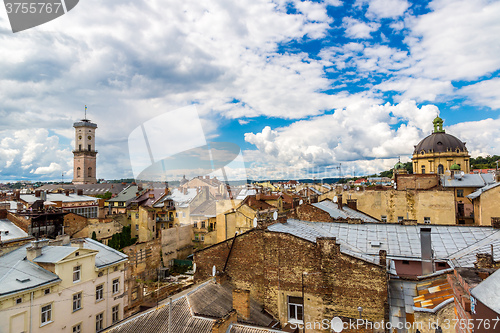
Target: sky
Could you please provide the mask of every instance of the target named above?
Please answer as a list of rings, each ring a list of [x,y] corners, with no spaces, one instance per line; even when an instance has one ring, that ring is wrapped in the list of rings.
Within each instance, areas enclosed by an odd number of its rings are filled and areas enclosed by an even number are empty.
[[[471,156],[500,154],[500,2],[481,0],[408,1],[404,0],[308,1],[217,0],[195,1],[82,0],[69,12],[51,22],[13,34],[5,9],[0,9],[0,180],[71,180],[73,175],[74,122],[84,118],[84,105],[88,107],[87,117],[96,123],[97,177],[107,179],[129,178],[137,175],[131,166],[141,157],[131,150],[129,136],[143,124],[183,108],[195,108],[203,131],[198,143],[225,142],[238,145],[240,149],[236,166],[226,168],[230,178],[261,179],[350,176],[376,173],[391,168],[398,160],[409,161],[415,144],[432,132],[432,120],[438,115],[444,119],[445,131],[465,141]],[[177,129],[191,126],[191,120],[180,117],[177,122],[156,122],[158,145],[181,146],[188,141],[186,137],[167,135]],[[186,171],[179,168],[176,177]]]

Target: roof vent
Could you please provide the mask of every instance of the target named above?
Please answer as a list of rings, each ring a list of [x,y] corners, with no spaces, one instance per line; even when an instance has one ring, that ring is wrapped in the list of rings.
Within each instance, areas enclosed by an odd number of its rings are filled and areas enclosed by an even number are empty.
[[[372,247],[379,247],[381,246],[381,242],[379,241],[372,241],[370,242]]]
[[[19,279],[21,278],[16,278],[17,281],[23,283],[30,281],[30,278],[23,278]]]

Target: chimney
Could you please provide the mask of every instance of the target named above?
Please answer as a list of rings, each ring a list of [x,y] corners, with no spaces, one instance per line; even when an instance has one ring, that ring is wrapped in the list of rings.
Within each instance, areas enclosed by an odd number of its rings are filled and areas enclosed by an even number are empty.
[[[255,197],[257,201],[260,201],[261,199],[261,193],[259,193],[261,192],[257,193]]]
[[[420,228],[421,249],[422,261],[422,275],[426,275],[434,273],[433,256],[432,250],[431,235],[431,228]]]
[[[149,194],[149,198],[152,199],[154,199],[155,195],[154,197],[154,192],[150,192]]]
[[[240,317],[244,320],[249,320],[250,318],[250,291],[248,290],[236,289],[234,290],[233,291],[233,307],[236,311],[239,317]]]
[[[84,246],[84,242],[86,242],[82,239],[76,239],[72,241],[72,245],[76,245],[76,247],[81,248],[85,247]]]
[[[450,178],[453,179],[454,179],[454,170],[450,170]]]
[[[342,210],[342,195],[338,195],[338,200],[337,202],[339,211],[340,210]]]
[[[42,253],[42,247],[47,246],[49,241],[47,239],[43,239],[41,240],[33,241],[31,242],[31,246],[26,249],[27,251],[27,259],[32,262],[35,258],[39,257]]]
[[[491,217],[491,224],[494,229],[500,229],[500,217]]]
[[[35,190],[35,197],[38,197],[36,198],[40,197],[40,190]]]
[[[77,191],[77,195],[82,196],[83,194],[83,189],[78,189]]]
[[[169,191],[168,182],[165,182],[165,187],[164,194],[167,195],[169,194]]]
[[[67,188],[65,191],[65,195],[68,196],[69,196],[69,191]]]
[[[379,264],[383,267],[387,267],[387,251],[385,250],[380,250],[379,253]]]
[[[352,209],[355,210],[357,210],[357,199],[347,199],[347,206]]]
[[[476,261],[474,264],[475,268],[493,268],[494,263],[492,255],[489,253],[477,253],[476,256]]]

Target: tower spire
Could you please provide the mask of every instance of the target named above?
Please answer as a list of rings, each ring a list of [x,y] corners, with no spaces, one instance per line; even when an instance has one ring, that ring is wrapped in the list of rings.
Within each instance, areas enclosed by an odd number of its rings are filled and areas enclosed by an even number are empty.
[[[84,119],[87,119],[86,113],[87,111],[87,107],[85,104],[85,115]]]

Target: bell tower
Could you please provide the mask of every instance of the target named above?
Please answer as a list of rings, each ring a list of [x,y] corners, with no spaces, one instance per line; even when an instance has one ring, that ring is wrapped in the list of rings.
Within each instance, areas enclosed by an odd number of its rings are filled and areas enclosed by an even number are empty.
[[[74,156],[74,171],[73,184],[93,184],[97,183],[96,172],[96,158],[97,152],[95,149],[95,131],[98,125],[87,119],[86,114],[87,107],[85,105],[85,118],[74,123],[73,126],[75,129],[75,148],[73,152]]]

